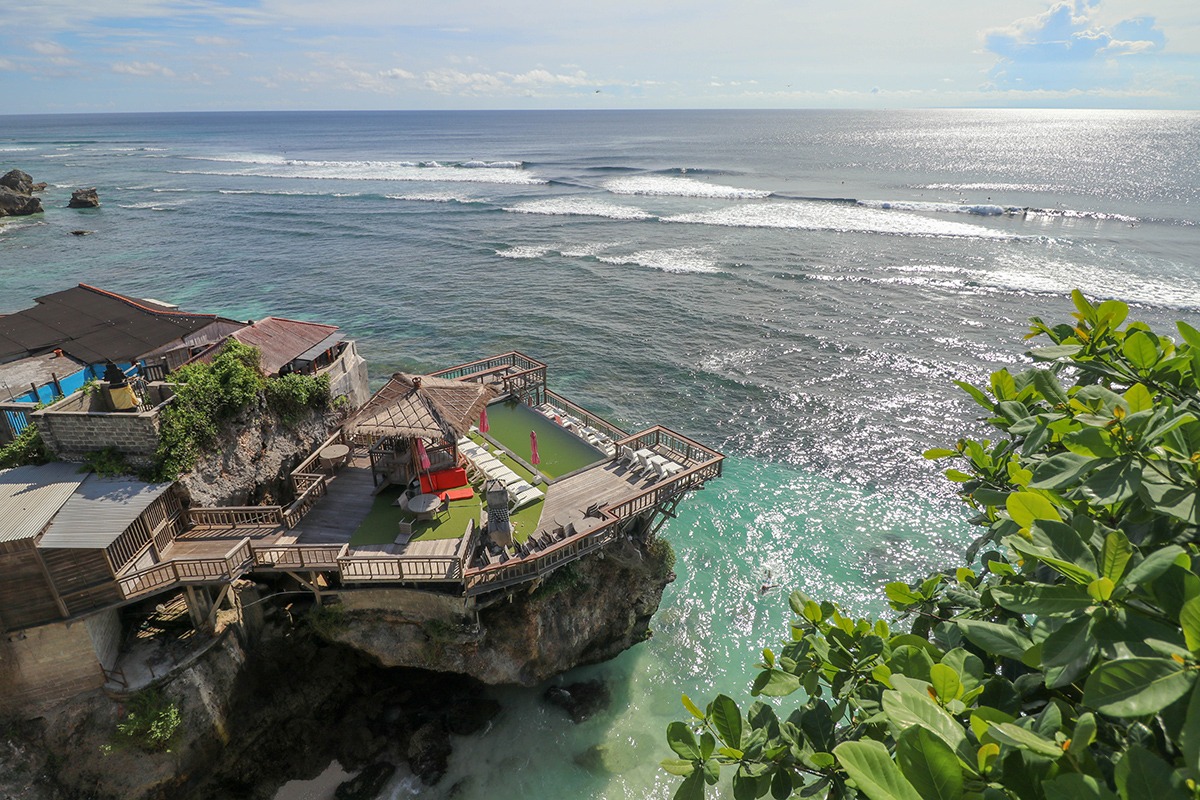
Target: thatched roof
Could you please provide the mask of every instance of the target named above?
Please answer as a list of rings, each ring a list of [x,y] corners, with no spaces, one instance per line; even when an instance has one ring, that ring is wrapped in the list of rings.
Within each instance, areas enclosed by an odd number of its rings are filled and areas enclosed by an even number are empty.
[[[357,432],[399,437],[435,439],[465,435],[487,403],[498,394],[490,385],[424,376],[415,376],[396,372],[389,380],[347,423],[348,429]]]

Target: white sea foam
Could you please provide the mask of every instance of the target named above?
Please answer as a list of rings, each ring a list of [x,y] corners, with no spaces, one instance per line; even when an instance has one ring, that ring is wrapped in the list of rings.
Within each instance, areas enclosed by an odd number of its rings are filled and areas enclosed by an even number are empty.
[[[35,148],[27,146],[0,146],[0,152],[26,152],[34,150]]]
[[[586,198],[574,197],[562,197],[521,203],[504,209],[505,211],[528,214],[558,216],[592,216],[627,221],[654,219],[652,215],[638,208]]]
[[[595,257],[607,250],[622,246],[627,244],[627,242],[617,241],[612,242],[603,242],[579,244],[565,246],[560,249],[560,254],[565,257],[572,258],[582,258]]]
[[[449,203],[462,203],[481,202],[485,199],[445,191],[443,192],[420,192],[401,194],[387,194],[384,198],[395,200],[418,202]]]
[[[1068,219],[1085,219],[1103,221],[1109,220],[1133,224],[1141,221],[1139,217],[1111,212],[1086,211],[1082,210],[1029,208],[1027,214],[1033,216]]]
[[[118,204],[118,207],[125,209],[136,210],[167,211],[173,211],[189,202],[185,200],[170,202],[142,202],[126,204]]]
[[[604,188],[611,193],[621,195],[667,196],[724,199],[760,199],[771,195],[769,191],[741,188],[709,183],[691,178],[654,175],[644,175],[616,178],[605,183]]]
[[[272,164],[258,163],[244,171],[178,170],[174,174],[202,174],[222,176],[312,179],[363,180],[418,182],[481,183],[519,185],[541,185],[549,182],[516,169],[488,167],[464,168],[460,166],[418,165],[408,162],[382,161],[311,161],[280,161]]]
[[[714,261],[703,250],[696,248],[678,248],[674,249],[640,251],[626,255],[598,255],[597,260],[603,263],[620,266],[632,265],[650,268],[672,273],[716,273],[720,272]]]
[[[518,245],[502,250],[497,250],[496,255],[506,258],[515,259],[531,259],[543,257],[556,252],[552,247],[531,245]]]
[[[505,169],[518,169],[523,168],[524,164],[520,161],[494,161],[490,162],[477,160],[469,160],[457,165],[464,168],[482,168]]]
[[[771,228],[873,233],[912,236],[973,238],[1010,240],[1022,237],[975,225],[926,217],[911,213],[886,211],[855,205],[801,201],[785,203],[772,203],[733,207],[713,211],[684,214],[663,218],[663,222],[670,222],[756,228]]]
[[[859,200],[857,204],[864,207],[886,210],[892,210],[939,213],[956,213],[982,216],[1023,215],[1027,209],[1019,206],[1006,206],[991,204],[966,204],[914,201],[881,201]]]
[[[1050,184],[1018,183],[986,182],[976,182],[972,183],[939,183],[919,184],[912,187],[918,189],[948,191],[1007,191],[1036,193],[1041,192],[1054,192],[1059,191],[1060,187]]]
[[[218,193],[224,195],[250,195],[273,196],[331,196],[330,193],[302,191],[270,190],[241,190],[219,189]]]

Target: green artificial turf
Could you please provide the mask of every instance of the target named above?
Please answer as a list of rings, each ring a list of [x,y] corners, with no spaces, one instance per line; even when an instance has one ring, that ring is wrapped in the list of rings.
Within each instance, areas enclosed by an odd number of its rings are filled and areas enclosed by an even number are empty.
[[[544,502],[542,498],[509,515],[514,527],[514,541],[524,543],[537,528]],[[489,453],[500,452],[496,457],[505,465],[529,483],[536,486],[544,492],[548,486],[542,482],[540,477],[534,476],[531,472],[477,432],[472,431],[469,435],[472,440],[487,449]],[[481,494],[481,488],[476,486],[477,495]]]
[[[402,510],[393,504],[404,491],[402,487],[387,487],[375,497],[370,512],[350,539],[350,546],[393,543],[398,534],[398,521],[405,520],[413,522],[413,535],[410,541],[429,541],[462,538],[469,520],[479,520],[480,504],[478,497],[466,500],[451,501],[448,514],[442,514],[429,521],[416,521],[413,514]]]

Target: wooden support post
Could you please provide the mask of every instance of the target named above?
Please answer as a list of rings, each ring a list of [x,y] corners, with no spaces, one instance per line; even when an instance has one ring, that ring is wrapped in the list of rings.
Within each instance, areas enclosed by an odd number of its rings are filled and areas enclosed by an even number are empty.
[[[204,614],[200,606],[200,601],[193,586],[185,586],[185,602],[192,622],[195,629],[199,630],[203,627],[204,619]]]
[[[216,599],[212,604],[208,612],[205,622],[205,630],[210,633],[215,631],[216,618],[222,603],[228,595],[232,587],[232,583],[225,583],[221,589]]]
[[[322,601],[322,596],[320,590],[316,584],[316,573],[309,573],[312,578],[311,583],[303,578],[298,574],[287,570],[286,574],[292,577],[296,580],[303,586],[313,592],[317,603],[320,604]]]

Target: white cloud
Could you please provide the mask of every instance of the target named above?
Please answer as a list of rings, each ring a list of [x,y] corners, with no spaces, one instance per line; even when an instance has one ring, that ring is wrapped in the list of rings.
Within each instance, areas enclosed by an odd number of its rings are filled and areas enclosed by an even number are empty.
[[[379,76],[385,78],[392,79],[415,80],[416,76],[412,72],[399,68],[393,68],[379,72]]]
[[[210,35],[198,35],[193,38],[194,43],[207,47],[232,47],[240,43],[237,40],[226,37]]]
[[[64,46],[52,41],[35,41],[30,44],[30,49],[41,55],[50,56],[66,56],[69,52]]]
[[[144,62],[134,61],[132,62],[119,62],[111,65],[111,69],[114,73],[142,77],[173,77],[175,73],[169,68],[153,62]]]

